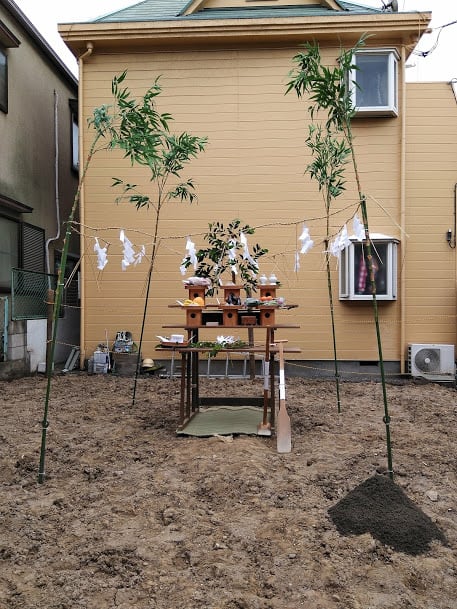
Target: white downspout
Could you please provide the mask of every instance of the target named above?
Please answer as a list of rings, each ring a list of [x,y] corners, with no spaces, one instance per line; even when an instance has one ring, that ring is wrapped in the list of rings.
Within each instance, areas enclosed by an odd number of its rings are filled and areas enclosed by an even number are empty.
[[[86,42],[86,51],[78,58],[79,74],[78,101],[78,130],[79,140],[78,144],[79,150],[79,167],[83,166],[84,153],[82,140],[83,118],[82,102],[83,98],[84,82],[83,69],[84,60],[92,54],[94,46],[92,42]],[[81,304],[80,313],[80,366],[83,370],[85,358],[85,321],[84,310],[85,312],[84,302],[85,292],[84,281],[80,281],[80,300]],[[80,213],[80,241],[81,263],[81,277],[85,272],[85,260],[82,254],[85,250],[85,225],[84,186],[82,183],[80,193],[80,203],[79,207]]]
[[[55,200],[57,232],[55,236],[48,239],[45,245],[46,267],[46,272],[51,275],[50,264],[50,260],[49,247],[52,242],[58,240],[60,237],[61,232],[60,221],[60,211],[59,188],[59,136],[58,129],[59,125],[58,120],[58,93],[54,90],[54,144],[55,146],[54,151],[55,193]]]
[[[405,69],[403,67],[402,76],[402,96],[401,127],[400,173],[400,224],[402,233],[401,238],[401,260],[402,258],[401,273],[400,304],[400,370],[401,374],[405,374],[405,360],[406,354],[404,350],[406,343],[406,330],[405,326],[406,320],[406,255],[407,251],[406,224],[406,114],[407,110],[406,89]],[[403,45],[401,51],[401,60],[402,66],[405,66],[406,60],[405,46]]]

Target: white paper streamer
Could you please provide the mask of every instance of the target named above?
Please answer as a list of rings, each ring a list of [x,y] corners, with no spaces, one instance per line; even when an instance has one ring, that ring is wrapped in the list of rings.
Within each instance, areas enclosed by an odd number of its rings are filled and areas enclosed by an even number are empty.
[[[135,253],[132,244],[125,234],[124,230],[120,230],[120,240],[123,244],[123,258],[121,264],[123,272],[126,270],[128,266],[135,263]]]
[[[329,250],[332,255],[339,258],[342,250],[349,246],[351,242],[348,236],[347,225],[346,227],[346,223],[343,228],[330,245]]]
[[[362,241],[366,238],[364,226],[363,225],[360,221],[357,215],[355,215],[353,219],[353,229],[355,236],[355,237],[358,241]]]
[[[140,249],[140,251],[135,254],[134,255],[135,260],[134,262],[134,266],[141,264],[141,263],[145,255],[145,247],[143,244]]]
[[[106,246],[102,248],[99,243],[98,238],[95,237],[94,251],[96,252],[97,256],[97,267],[99,270],[103,270],[108,262],[107,255],[107,248]]]
[[[294,272],[297,272],[300,268],[300,253],[297,251],[295,254],[295,261],[294,268]]]
[[[180,269],[182,275],[185,275],[187,270],[184,263],[188,257],[195,270],[197,266],[197,259],[195,245],[188,236],[185,248],[187,252],[186,256],[183,259]]]
[[[309,230],[304,223],[302,233],[299,238],[299,241],[301,241],[301,247],[300,252],[301,254],[305,254],[313,247],[314,243],[310,236],[309,231]]]
[[[240,236],[240,241],[244,248],[243,257],[243,258],[247,260],[258,270],[258,264],[252,257],[249,252],[249,249],[246,236],[241,231]]]

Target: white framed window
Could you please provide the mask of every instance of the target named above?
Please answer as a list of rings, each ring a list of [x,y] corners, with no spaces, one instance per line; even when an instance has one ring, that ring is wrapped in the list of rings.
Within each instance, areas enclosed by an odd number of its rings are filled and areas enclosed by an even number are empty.
[[[341,253],[339,268],[339,299],[353,301],[371,301],[373,297],[368,269],[366,245],[362,242],[351,240],[351,244],[344,249]],[[377,300],[393,301],[397,299],[397,254],[398,240],[386,236],[372,237],[372,251]]]
[[[353,105],[356,110],[356,116],[398,116],[398,66],[399,56],[395,49],[370,49],[355,52],[354,61],[356,68],[350,71],[350,91]]]

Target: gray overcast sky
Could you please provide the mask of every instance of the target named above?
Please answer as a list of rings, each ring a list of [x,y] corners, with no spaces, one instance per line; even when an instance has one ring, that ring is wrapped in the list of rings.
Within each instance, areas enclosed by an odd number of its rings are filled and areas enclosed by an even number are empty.
[[[457,0],[398,0],[399,10],[416,11],[432,10],[433,16],[431,26],[434,30],[429,34],[425,35],[418,49],[425,52],[433,48],[437,42],[436,48],[425,57],[414,55],[410,58],[406,72],[407,80],[412,81],[442,80],[447,81],[457,77],[457,23],[443,28],[442,26],[457,20]],[[73,72],[77,75],[77,62],[61,39],[57,31],[57,23],[86,21],[137,3],[133,0],[78,0],[74,3],[63,0],[15,0],[16,3]],[[361,0],[355,3],[381,8],[384,0]]]

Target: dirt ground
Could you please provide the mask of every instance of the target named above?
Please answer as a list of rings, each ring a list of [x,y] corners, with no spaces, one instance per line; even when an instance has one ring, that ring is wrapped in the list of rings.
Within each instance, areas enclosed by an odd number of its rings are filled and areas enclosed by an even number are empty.
[[[50,400],[44,485],[37,482],[46,379],[40,376],[0,383],[1,429],[0,609],[343,609],[457,609],[457,471],[456,454],[457,394],[455,387],[409,381],[388,385],[395,481],[385,475],[387,467],[382,388],[378,382],[342,383],[342,414],[337,413],[334,382],[287,378],[287,405],[292,425],[292,453],[277,454],[275,437],[250,436],[198,438],[176,436],[180,380],[139,377],[135,403],[132,407],[132,378],[77,372],[54,377]],[[262,395],[262,381],[204,379],[202,390],[210,395]]]

